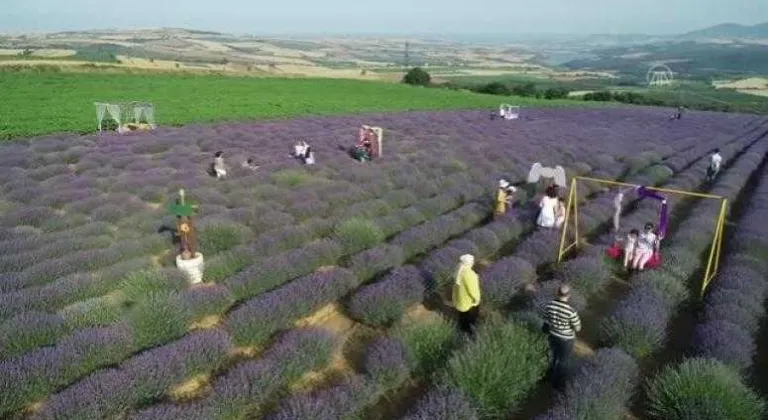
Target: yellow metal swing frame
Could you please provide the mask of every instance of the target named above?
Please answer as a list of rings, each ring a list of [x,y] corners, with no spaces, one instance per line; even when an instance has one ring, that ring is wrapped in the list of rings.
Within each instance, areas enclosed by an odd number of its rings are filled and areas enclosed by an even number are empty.
[[[580,176],[572,177],[567,203],[565,218],[563,225],[559,247],[557,261],[561,262],[569,251],[580,244],[578,192],[578,181],[591,182],[607,186],[629,187],[634,188],[639,186],[637,185],[610,180]],[[645,187],[656,192],[692,197],[720,200],[720,210],[711,244],[706,268],[701,287],[702,298],[708,286],[717,274],[720,260],[728,201],[725,197],[714,195],[673,189]],[[574,234],[572,242],[566,243],[570,223]]]

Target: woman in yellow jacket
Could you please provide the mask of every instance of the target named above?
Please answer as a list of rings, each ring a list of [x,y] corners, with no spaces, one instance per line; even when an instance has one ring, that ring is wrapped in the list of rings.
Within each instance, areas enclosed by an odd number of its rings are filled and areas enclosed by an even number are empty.
[[[496,194],[496,201],[495,205],[494,214],[496,216],[502,215],[506,213],[508,208],[512,203],[513,193],[516,191],[515,187],[511,186],[507,180],[503,179],[499,181],[499,187]]]
[[[468,334],[472,334],[479,312],[479,305],[481,297],[478,274],[473,270],[474,262],[474,257],[468,253],[460,257],[460,263],[457,272],[452,295],[453,304],[459,313],[459,328]]]

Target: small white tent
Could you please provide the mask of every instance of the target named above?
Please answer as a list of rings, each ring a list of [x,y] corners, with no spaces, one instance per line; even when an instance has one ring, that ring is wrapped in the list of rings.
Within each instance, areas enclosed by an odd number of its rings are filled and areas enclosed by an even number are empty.
[[[501,104],[499,108],[499,112],[500,116],[504,119],[518,119],[520,112],[520,106],[515,106],[508,104]]]
[[[98,130],[102,132],[105,126],[110,120],[115,122],[117,127],[116,130],[121,134],[127,132],[141,130],[150,130],[156,128],[154,117],[154,108],[152,104],[148,103],[133,102],[125,103],[106,103],[96,102],[94,104],[96,108]]]

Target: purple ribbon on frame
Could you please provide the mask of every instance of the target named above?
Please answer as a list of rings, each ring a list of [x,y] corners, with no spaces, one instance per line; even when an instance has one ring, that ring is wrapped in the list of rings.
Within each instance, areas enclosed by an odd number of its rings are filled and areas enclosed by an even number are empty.
[[[660,239],[665,237],[667,227],[668,219],[668,206],[666,198],[655,191],[643,186],[638,187],[637,192],[640,198],[651,198],[657,200],[661,202],[661,206],[658,227],[658,234]]]

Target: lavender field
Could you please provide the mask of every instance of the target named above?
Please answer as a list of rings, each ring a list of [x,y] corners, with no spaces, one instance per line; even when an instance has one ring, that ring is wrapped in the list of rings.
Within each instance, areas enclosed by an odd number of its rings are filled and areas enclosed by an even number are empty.
[[[754,361],[762,350],[758,337],[766,314],[768,243],[760,218],[768,209],[768,176],[765,171],[768,119],[750,115],[689,112],[681,121],[670,121],[664,109],[526,109],[523,118],[514,122],[490,121],[486,111],[419,112],[166,128],[135,135],[50,136],[0,145],[0,418],[51,419],[233,420],[238,419],[625,419],[762,419],[764,391],[756,380],[768,367]],[[614,192],[589,184],[580,186],[580,226],[587,242],[562,264],[555,264],[559,232],[534,229],[534,191],[522,187],[533,162],[565,166],[568,176],[581,175],[716,194],[730,199],[729,225],[719,274],[702,301],[697,293],[720,205],[715,200],[670,198],[671,217],[668,239],[662,244],[665,266],[627,280],[615,263],[601,256],[614,237],[609,232]],[[540,311],[563,279],[575,286],[573,303],[586,323],[569,383],[563,392],[551,393],[543,381],[547,368],[546,337],[540,331]],[[175,266],[174,218],[166,208],[181,187],[199,207],[196,223],[205,264],[204,283],[192,286]],[[458,334],[447,298],[460,254],[475,254],[483,293],[481,325],[473,341]],[[361,123],[384,127],[384,156],[367,164],[354,161],[342,150],[354,144]],[[502,176],[520,187],[519,206],[507,215],[493,218],[493,191]],[[625,202],[624,225],[638,226],[657,217],[654,202]],[[298,139],[310,143],[318,164],[305,167],[288,155]],[[230,174],[221,181],[206,174],[216,151],[224,151]],[[713,184],[705,180],[710,151],[719,146],[725,164]],[[258,170],[240,167],[247,158],[256,160]]]

